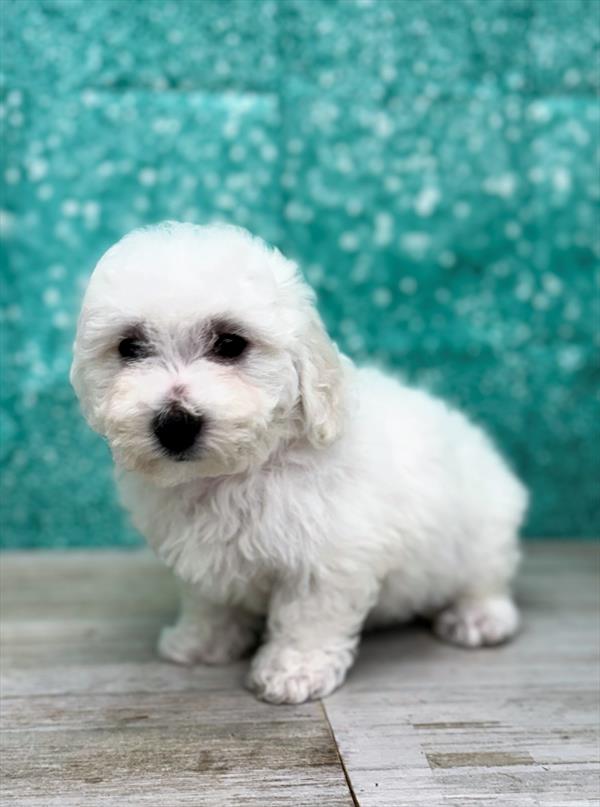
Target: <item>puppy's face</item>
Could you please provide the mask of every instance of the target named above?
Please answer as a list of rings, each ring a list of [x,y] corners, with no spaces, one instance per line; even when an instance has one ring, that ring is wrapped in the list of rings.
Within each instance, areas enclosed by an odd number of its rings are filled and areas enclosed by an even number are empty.
[[[171,224],[130,234],[106,253],[96,268],[87,291],[79,323],[71,377],[89,424],[107,438],[117,465],[151,476],[158,485],[174,485],[198,477],[237,473],[264,462],[282,442],[305,437],[317,446],[333,441],[339,430],[341,370],[337,350],[329,341],[312,306],[312,296],[289,261],[240,229],[222,226],[201,227]]]

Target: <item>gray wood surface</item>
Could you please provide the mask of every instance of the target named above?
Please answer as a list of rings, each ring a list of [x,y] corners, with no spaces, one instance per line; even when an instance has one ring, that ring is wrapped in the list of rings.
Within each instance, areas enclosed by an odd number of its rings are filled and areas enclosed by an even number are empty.
[[[524,621],[522,632],[512,643],[496,648],[465,650],[435,642],[420,626],[373,635],[364,640],[357,663],[345,687],[326,700],[326,708],[360,807],[398,807],[405,805],[491,805],[569,807],[600,804],[598,699],[600,635],[599,545],[590,543],[530,544],[518,588]]]
[[[274,805],[330,805],[351,807],[352,803],[334,741],[320,703],[278,708],[258,702],[242,688],[244,663],[222,668],[183,668],[158,661],[154,648],[160,626],[175,614],[175,597],[169,576],[148,553],[76,552],[69,553],[7,554],[1,557],[2,719],[2,803],[40,807],[78,807],[136,805],[208,805]]]
[[[491,805],[569,807],[599,804],[598,699],[600,640],[599,546],[575,543],[530,543],[518,590],[526,621],[520,638],[505,647],[473,651],[442,645],[421,624],[365,636],[357,663],[346,685],[323,703],[278,708],[257,702],[242,688],[245,662],[223,668],[181,668],[158,661],[153,650],[159,628],[175,614],[174,590],[168,575],[147,552],[6,553],[0,557],[1,589],[2,803],[28,806],[205,805],[301,805],[381,807]]]

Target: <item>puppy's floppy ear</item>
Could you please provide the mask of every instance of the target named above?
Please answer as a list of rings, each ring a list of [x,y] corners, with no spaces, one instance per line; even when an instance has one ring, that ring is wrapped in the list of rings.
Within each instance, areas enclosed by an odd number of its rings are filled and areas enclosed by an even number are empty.
[[[100,423],[95,411],[94,402],[90,394],[88,380],[84,362],[81,355],[81,351],[76,342],[73,349],[74,355],[70,370],[70,382],[79,401],[82,413],[92,429],[100,432]]]
[[[111,380],[111,375],[102,374],[101,377],[93,372],[95,357],[98,350],[90,347],[86,332],[90,329],[90,319],[84,306],[80,314],[75,341],[73,345],[73,357],[69,376],[71,384],[79,401],[82,413],[91,428],[102,434],[102,401],[104,389]],[[92,322],[92,330],[97,330]]]
[[[333,442],[340,435],[343,419],[343,364],[338,349],[328,336],[317,312],[313,309],[309,315],[308,322],[297,359],[297,367],[300,385],[300,403],[304,432],[314,447],[323,447]]]

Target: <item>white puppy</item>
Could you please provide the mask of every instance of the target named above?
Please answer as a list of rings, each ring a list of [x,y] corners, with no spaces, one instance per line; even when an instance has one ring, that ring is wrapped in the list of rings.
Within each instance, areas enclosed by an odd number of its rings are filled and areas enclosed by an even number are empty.
[[[442,402],[373,370],[357,369],[331,342],[314,307],[314,297],[293,263],[246,232],[233,227],[168,223],[129,234],[105,254],[94,271],[85,297],[75,345],[72,380],[89,424],[108,440],[117,466],[121,494],[136,526],[182,583],[182,607],[177,625],[163,630],[158,649],[165,658],[184,663],[222,664],[242,656],[265,631],[250,668],[249,684],[261,698],[278,703],[294,703],[327,695],[342,683],[355,655],[362,627],[407,620],[415,615],[431,616],[438,636],[470,648],[504,641],[516,631],[519,616],[508,591],[518,559],[517,533],[526,507],[526,493],[481,431]]]

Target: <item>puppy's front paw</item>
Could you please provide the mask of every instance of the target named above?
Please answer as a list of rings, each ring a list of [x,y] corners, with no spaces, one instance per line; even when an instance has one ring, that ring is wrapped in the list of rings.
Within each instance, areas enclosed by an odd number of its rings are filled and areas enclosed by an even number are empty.
[[[434,632],[442,639],[451,643],[471,648],[502,643],[515,634],[519,625],[518,609],[509,597],[491,597],[460,602],[440,613],[434,621]]]
[[[270,643],[263,646],[254,657],[247,680],[247,685],[260,699],[277,704],[295,704],[327,696],[343,682],[354,655],[351,650],[343,650],[335,652],[326,652],[319,649],[300,651],[292,647],[275,643]]]
[[[158,644],[158,652],[161,657],[172,662],[185,665],[200,663],[211,665],[218,665],[230,663],[244,656],[255,643],[255,633],[247,626],[232,622],[225,625],[197,625],[180,622],[162,629]]]

